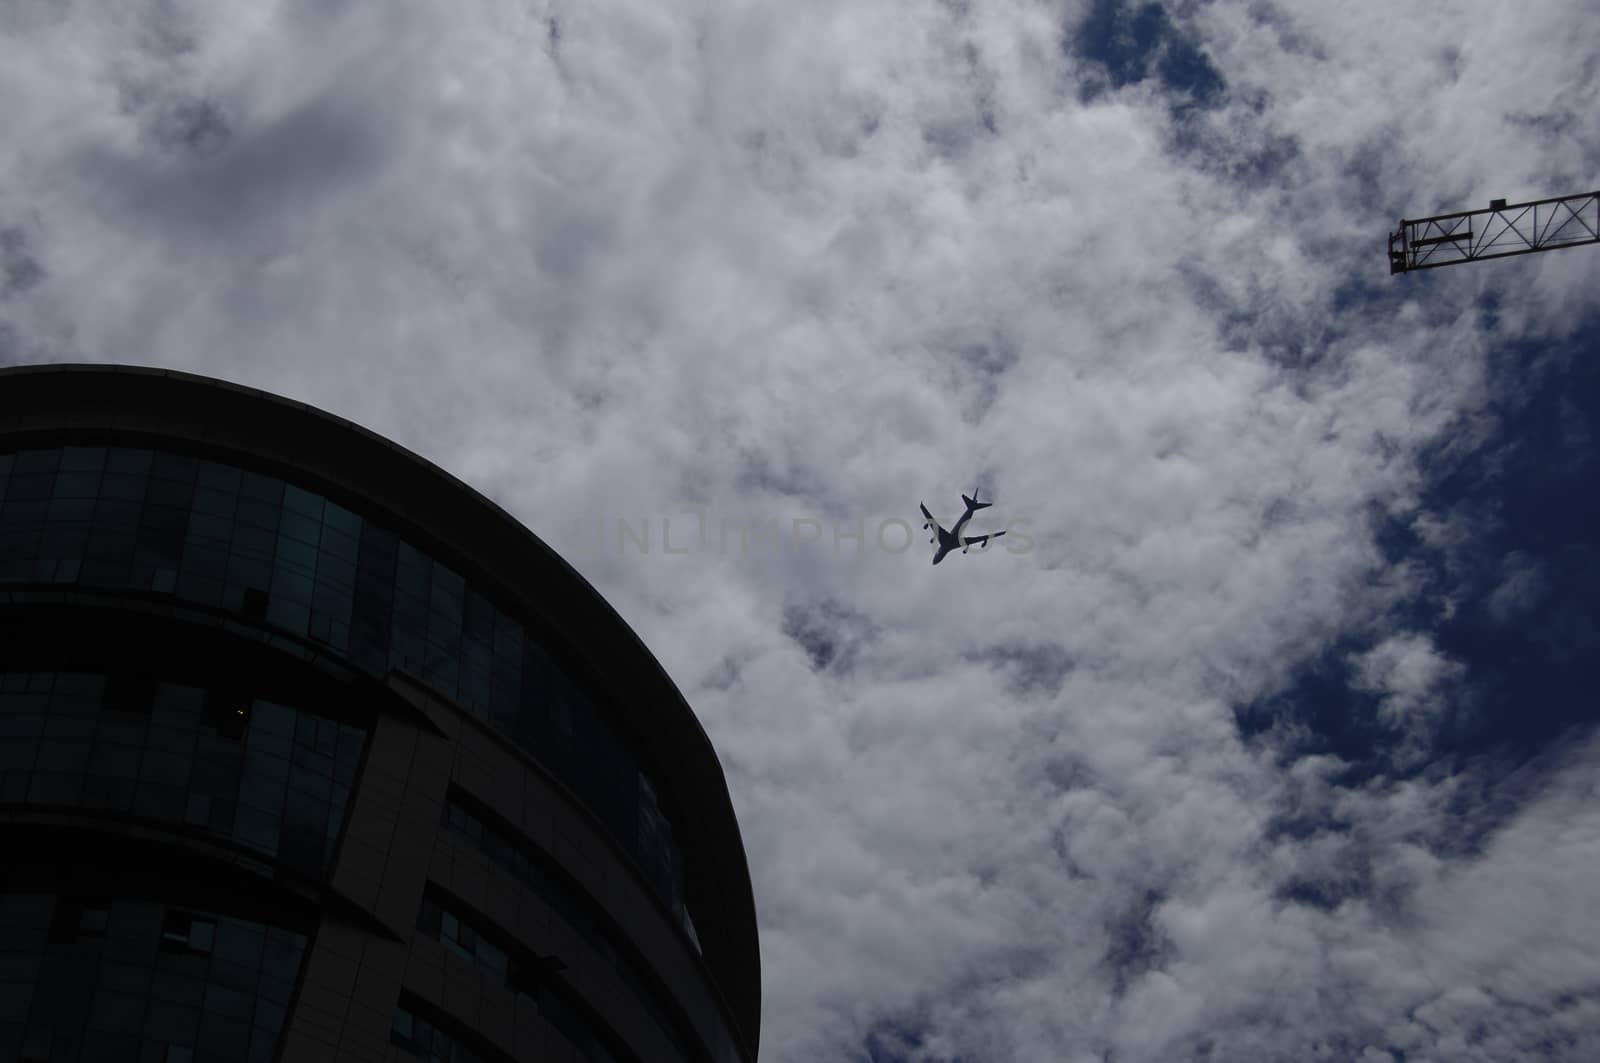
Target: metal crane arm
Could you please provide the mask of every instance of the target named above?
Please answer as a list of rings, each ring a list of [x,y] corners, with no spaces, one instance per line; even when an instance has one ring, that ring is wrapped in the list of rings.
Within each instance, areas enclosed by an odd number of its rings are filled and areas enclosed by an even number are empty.
[[[1391,275],[1468,261],[1505,257],[1600,242],[1600,191],[1508,205],[1505,200],[1494,200],[1488,209],[1453,213],[1416,220],[1401,219],[1399,230],[1388,237]]]

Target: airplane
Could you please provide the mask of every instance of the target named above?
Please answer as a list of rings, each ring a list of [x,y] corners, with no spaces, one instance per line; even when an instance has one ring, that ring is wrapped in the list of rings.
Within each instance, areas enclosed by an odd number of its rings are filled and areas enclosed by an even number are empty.
[[[989,507],[994,503],[984,503],[977,501],[975,488],[973,497],[961,496],[966,509],[951,531],[946,531],[935,519],[924,504],[918,503],[925,520],[924,530],[935,529],[935,534],[930,543],[937,541],[940,547],[931,562],[936,566],[953,549],[959,546],[964,554],[973,546],[985,548],[989,541],[1004,535],[1005,531],[963,538],[960,533],[976,511]]]

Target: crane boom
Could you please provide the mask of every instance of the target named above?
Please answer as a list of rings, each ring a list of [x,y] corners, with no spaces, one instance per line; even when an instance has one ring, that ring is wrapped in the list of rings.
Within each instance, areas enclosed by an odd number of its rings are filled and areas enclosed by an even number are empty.
[[[1474,260],[1498,258],[1600,242],[1600,191],[1508,205],[1504,199],[1491,201],[1489,209],[1445,214],[1417,220],[1401,219],[1399,230],[1388,237],[1391,275]]]

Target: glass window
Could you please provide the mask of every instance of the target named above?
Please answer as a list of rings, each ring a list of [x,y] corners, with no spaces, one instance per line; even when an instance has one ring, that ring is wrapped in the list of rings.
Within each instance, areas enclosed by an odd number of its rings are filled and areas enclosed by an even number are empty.
[[[72,472],[64,469],[57,475],[53,490],[53,496],[58,499],[94,499],[98,494],[100,476],[98,472]]]
[[[313,590],[313,580],[311,576],[299,573],[279,566],[274,573],[272,592],[274,598],[281,597],[309,607]]]
[[[46,1025],[37,1025],[29,1028],[25,1033],[21,1057],[22,1063],[41,1063],[56,1058],[54,1054],[56,1048],[53,1029]]]
[[[307,491],[292,484],[286,484],[283,499],[284,508],[295,513],[321,521],[326,501],[320,495]]]
[[[230,545],[233,556],[243,556],[260,562],[265,566],[272,561],[277,545],[278,536],[271,530],[238,524],[234,528]]]
[[[308,580],[315,571],[317,562],[317,548],[310,543],[297,540],[280,533],[276,548],[276,566],[279,571],[298,573]]]
[[[82,772],[87,765],[90,749],[83,741],[51,741],[40,742],[34,763],[35,770],[42,772]]]
[[[138,816],[175,822],[182,822],[187,795],[183,786],[165,785],[140,781],[134,796],[133,813]]]
[[[181,787],[188,782],[191,770],[191,760],[186,750],[183,754],[157,748],[145,748],[140,769],[140,779],[152,782]]]
[[[193,457],[163,452],[154,455],[150,473],[152,478],[193,485],[199,464]]]
[[[326,501],[323,517],[324,522],[327,527],[352,538],[360,538],[362,521],[356,514],[330,501]]]
[[[596,711],[580,688],[563,678],[515,619],[500,610],[459,572],[314,491],[222,462],[136,448],[75,447],[24,451],[6,459],[0,525],[0,579],[147,589],[247,614],[344,652],[358,666],[380,674],[395,666],[408,671],[553,762],[559,773],[567,758],[587,750]],[[604,771],[563,774],[630,848],[637,849],[639,833],[621,806],[630,798],[612,784],[632,765],[628,751],[612,742]],[[168,802],[159,791],[140,789],[139,808],[149,810]],[[549,749],[551,730],[579,744]],[[171,736],[150,735],[151,747],[169,749]],[[40,792],[60,793],[55,779],[41,784]],[[108,778],[131,781],[122,767]],[[115,786],[94,791],[109,801]],[[173,764],[156,771],[170,779]]]
[[[98,472],[104,467],[107,455],[106,449],[102,447],[65,447],[61,453],[60,466],[61,470],[78,470]]]
[[[243,1059],[247,1051],[252,1032],[248,1022],[207,1011],[202,1017],[199,1035],[196,1046],[201,1053],[211,1053],[224,1059]]]
[[[325,554],[339,558],[350,563],[352,574],[359,555],[359,541],[356,537],[340,531],[330,526],[325,526],[322,531],[320,545]]]
[[[317,519],[285,508],[281,513],[278,528],[281,539],[299,542],[314,546],[319,543],[321,534],[321,524]]]
[[[208,1012],[245,1021],[250,1020],[253,1007],[253,1001],[251,996],[237,990],[226,988],[213,982],[207,989],[203,1008]]]
[[[216,923],[210,920],[197,919],[190,922],[188,941],[189,947],[194,951],[202,953],[208,953],[212,951],[216,928]]]
[[[245,498],[268,504],[275,511],[281,507],[285,486],[284,482],[276,477],[245,471],[240,479],[240,495]]]
[[[142,996],[105,991],[101,991],[96,996],[94,1008],[90,1021],[91,1027],[99,1031],[121,1033],[135,1033],[140,1029],[144,1015],[145,1002]]]
[[[62,454],[60,449],[39,449],[18,452],[15,456],[12,472],[13,477],[33,473],[54,473],[59,467]]]
[[[430,610],[438,615],[457,631],[461,629],[465,595],[464,577],[435,562],[432,566],[430,589]]]
[[[279,1028],[287,1012],[287,1008],[259,996],[255,1002],[254,1025],[259,1028],[265,1028],[271,1031]]]
[[[319,574],[310,603],[321,613],[325,613],[332,618],[336,615],[343,619],[350,615],[350,590],[335,583],[329,583]]]
[[[351,612],[356,575],[355,567],[348,561],[323,553],[317,560],[316,578],[318,586],[328,596],[320,604],[332,613],[336,604],[342,614],[347,615]]]
[[[56,524],[69,523],[82,526],[81,533],[86,534],[88,530],[88,523],[92,518],[95,502],[91,495],[86,497],[74,498],[56,497],[51,500],[47,512],[47,520]],[[80,545],[76,548],[81,551]]]
[[[49,499],[54,494],[55,475],[51,473],[30,475],[14,472],[9,479],[7,485],[7,516],[16,515],[23,516],[30,512],[19,507],[18,503],[25,501],[35,501]]]
[[[119,500],[138,504],[144,499],[147,483],[143,476],[108,473],[102,479],[99,491],[99,496],[103,503],[107,500]]]
[[[231,540],[233,533],[233,524],[230,517],[224,516],[208,515],[196,509],[190,516],[188,524],[188,539],[190,543],[201,543],[226,546]]]
[[[400,541],[398,551],[396,589],[411,596],[420,602],[427,601],[432,562],[408,543]]]
[[[108,448],[106,468],[108,472],[133,474],[143,477],[150,471],[153,454],[151,450],[119,447]]]
[[[263,700],[256,700],[252,705],[251,720],[252,745],[258,738],[265,740],[267,736],[278,735],[292,738],[296,732],[297,722],[295,710],[280,704]],[[287,751],[286,744],[283,751]]]
[[[156,552],[157,556],[177,557],[176,549],[181,543],[186,533],[189,515],[186,506],[147,501],[141,516],[141,545],[147,546]],[[151,490],[152,500],[156,492],[156,488],[152,486]]]
[[[198,488],[194,493],[192,505],[193,513],[230,519],[234,516],[238,498],[233,494],[206,488]]]
[[[484,969],[504,979],[509,971],[508,958],[504,951],[490,943],[483,941],[478,941],[476,948],[477,958]]]
[[[162,991],[157,981],[151,980],[149,987],[151,998],[147,1006],[142,1032],[146,1037],[159,1041],[184,1041],[193,1037],[199,1021],[199,1009],[191,1005],[176,1003],[162,997]],[[149,981],[149,970],[145,969],[145,976]]]
[[[241,805],[236,818],[235,836],[243,844],[270,855],[275,855],[279,847],[281,832],[279,826],[281,815],[279,810],[260,811]]]
[[[268,934],[264,950],[263,965],[264,972],[278,979],[291,980],[297,972],[300,960],[300,950],[299,939],[285,931],[271,929]]]
[[[122,779],[137,779],[141,751],[138,747],[115,745],[97,744],[88,765],[89,774]]]
[[[198,1008],[204,997],[206,983],[204,979],[169,969],[160,969],[151,978],[151,992],[153,999],[162,1000],[194,1009],[193,1016],[198,1020]]]
[[[187,524],[193,489],[189,485],[175,481],[153,479],[147,484],[145,498],[146,508],[145,524],[163,528],[177,527],[180,531]]]
[[[285,800],[285,787],[283,781],[269,776],[263,771],[258,759],[253,755],[246,765],[245,776],[239,788],[239,799],[242,804],[261,812],[270,813],[282,813]]]
[[[137,501],[117,501],[102,494],[95,508],[93,522],[97,531],[115,531],[120,538],[131,538],[132,533],[137,529],[142,512],[142,505]],[[131,551],[131,541],[127,544]]]
[[[237,494],[243,472],[238,468],[212,461],[204,461],[199,464],[197,487],[223,490],[231,494]]]
[[[341,764],[352,768],[359,759],[365,736],[360,729],[346,725],[339,725],[335,757]],[[340,772],[341,778],[346,773]]]

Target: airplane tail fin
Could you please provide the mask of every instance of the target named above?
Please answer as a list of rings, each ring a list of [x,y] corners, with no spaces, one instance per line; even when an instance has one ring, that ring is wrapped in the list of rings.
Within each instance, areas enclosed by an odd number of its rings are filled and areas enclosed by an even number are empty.
[[[994,503],[981,503],[976,500],[976,489],[973,497],[969,497],[963,494],[962,499],[966,507],[970,510],[977,510],[990,507]]]

